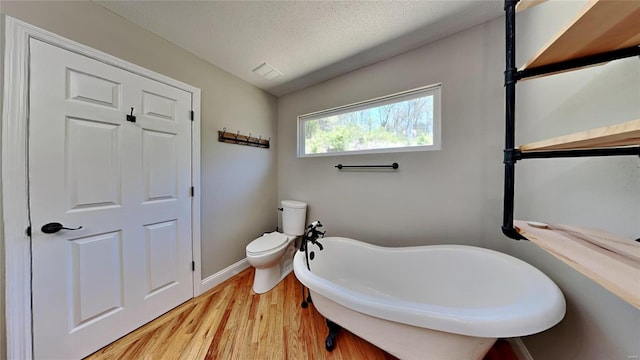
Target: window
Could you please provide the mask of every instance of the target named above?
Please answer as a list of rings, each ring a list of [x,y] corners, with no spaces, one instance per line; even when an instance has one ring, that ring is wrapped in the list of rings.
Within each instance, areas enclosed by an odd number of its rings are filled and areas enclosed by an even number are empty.
[[[349,105],[298,116],[298,157],[307,157],[351,154],[435,150],[440,150],[440,102],[441,84],[436,84]]]

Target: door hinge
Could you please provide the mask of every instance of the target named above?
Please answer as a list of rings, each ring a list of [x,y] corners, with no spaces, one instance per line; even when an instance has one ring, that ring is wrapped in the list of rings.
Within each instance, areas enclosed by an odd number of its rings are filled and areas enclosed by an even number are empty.
[[[26,229],[26,235],[30,237],[32,235],[31,226],[28,226]]]
[[[194,116],[195,118],[194,111],[190,111],[190,120],[193,121],[194,121]]]
[[[195,261],[192,261],[192,271],[195,271]]]
[[[196,196],[195,195],[195,188],[192,186],[190,189],[191,198],[192,197]]]

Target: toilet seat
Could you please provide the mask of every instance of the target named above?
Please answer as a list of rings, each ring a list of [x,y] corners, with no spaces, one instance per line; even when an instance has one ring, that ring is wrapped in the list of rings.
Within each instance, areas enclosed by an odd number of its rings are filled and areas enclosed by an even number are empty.
[[[258,255],[271,252],[276,251],[288,244],[291,237],[281,233],[275,232],[267,233],[249,243],[246,247],[247,254],[252,255]]]

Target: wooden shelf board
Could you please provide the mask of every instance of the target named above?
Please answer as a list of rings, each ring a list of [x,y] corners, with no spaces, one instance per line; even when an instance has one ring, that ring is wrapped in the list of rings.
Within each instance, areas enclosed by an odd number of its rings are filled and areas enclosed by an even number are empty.
[[[591,0],[585,7],[582,12],[578,14],[574,20],[551,40],[548,44],[523,66],[520,70],[536,68],[541,66],[564,61],[640,45],[640,1]]]
[[[610,291],[627,302],[640,309],[640,243],[611,234],[601,230],[563,225],[550,225],[546,228],[540,228],[529,225],[526,221],[517,220],[513,223],[519,233],[541,248]]]
[[[520,151],[527,152],[546,150],[590,149],[635,145],[640,145],[640,119],[623,123],[590,130],[523,145],[519,147]]]
[[[516,12],[520,12],[540,4],[547,1],[548,0],[520,0],[516,5]]]

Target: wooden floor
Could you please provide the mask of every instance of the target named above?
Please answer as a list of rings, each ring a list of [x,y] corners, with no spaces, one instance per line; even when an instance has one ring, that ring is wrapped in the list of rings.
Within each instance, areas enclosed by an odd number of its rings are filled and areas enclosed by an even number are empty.
[[[324,319],[311,305],[305,309],[301,308],[301,285],[292,273],[267,294],[258,295],[252,292],[253,268],[250,268],[210,291],[186,303],[120,339],[86,358],[93,360],[116,359],[187,359],[191,360],[208,359],[319,359],[397,359],[343,329],[338,336],[336,348],[328,353],[323,346],[328,331]]]
[[[345,330],[339,333],[333,352],[327,352],[323,345],[328,331],[323,317],[311,305],[305,309],[301,308],[301,285],[292,273],[267,294],[258,295],[252,292],[253,268],[249,268],[208,292],[191,300],[100,350],[86,358],[92,360],[117,359],[156,359],[169,360],[173,359],[198,360],[202,359],[275,360],[285,359],[298,360],[309,359],[390,360],[395,358]],[[508,342],[499,340],[483,360],[518,360]]]

